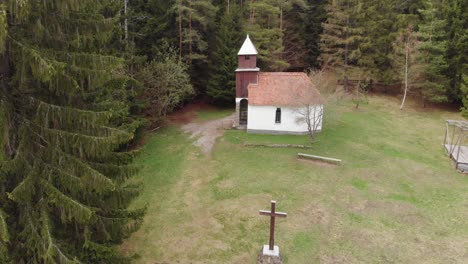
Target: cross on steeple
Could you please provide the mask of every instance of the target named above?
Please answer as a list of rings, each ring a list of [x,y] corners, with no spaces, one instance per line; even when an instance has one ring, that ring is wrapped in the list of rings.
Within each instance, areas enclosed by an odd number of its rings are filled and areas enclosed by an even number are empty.
[[[261,210],[259,212],[260,215],[265,215],[270,216],[270,233],[269,246],[269,250],[273,251],[274,249],[274,239],[275,221],[275,217],[280,217],[284,218],[287,217],[287,213],[280,212],[276,212],[276,201],[271,200],[271,211]]]

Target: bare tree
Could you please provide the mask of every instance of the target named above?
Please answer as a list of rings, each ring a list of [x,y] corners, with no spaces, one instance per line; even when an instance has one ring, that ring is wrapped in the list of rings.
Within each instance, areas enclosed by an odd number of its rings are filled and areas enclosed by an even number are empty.
[[[296,112],[299,116],[296,121],[298,123],[305,123],[307,126],[309,136],[312,143],[315,139],[316,133],[320,131],[322,127],[322,123],[324,114],[324,109],[323,105],[325,101],[323,99],[319,94],[315,93],[313,87],[320,91],[322,91],[328,87],[329,81],[325,76],[324,72],[327,67],[326,66],[319,70],[312,71],[309,76],[313,85],[306,93],[297,96],[297,101],[300,102],[300,106],[296,110]]]
[[[359,110],[359,106],[364,103],[368,103],[367,93],[368,93],[370,82],[369,78],[365,78],[367,79],[363,82],[361,80],[361,73],[359,73],[358,82],[357,87],[356,85],[356,90],[352,98],[353,103],[355,104],[355,108]]]
[[[412,85],[415,84],[418,75],[417,72],[418,65],[416,65],[415,60],[416,55],[419,43],[418,42],[416,34],[414,33],[413,26],[410,24],[405,31],[401,33],[393,44],[396,54],[393,64],[394,68],[396,68],[401,71],[401,76],[404,86],[404,93],[400,107],[400,110],[402,110],[404,106],[408,93]]]
[[[321,130],[324,110],[323,105],[317,105],[307,104],[305,105],[297,111],[301,116],[300,120],[301,119],[306,123],[311,143],[312,142],[313,142],[315,138],[316,133],[320,131]]]

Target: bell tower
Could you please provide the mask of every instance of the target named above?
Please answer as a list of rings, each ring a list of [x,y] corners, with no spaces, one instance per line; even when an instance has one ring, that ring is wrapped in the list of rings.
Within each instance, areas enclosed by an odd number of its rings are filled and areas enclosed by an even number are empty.
[[[255,47],[249,37],[248,34],[241,48],[238,53],[238,67],[236,71],[236,117],[235,126],[247,126],[248,108],[248,86],[252,83],[256,84],[258,81],[258,75],[260,70],[257,66],[257,57],[258,53]]]

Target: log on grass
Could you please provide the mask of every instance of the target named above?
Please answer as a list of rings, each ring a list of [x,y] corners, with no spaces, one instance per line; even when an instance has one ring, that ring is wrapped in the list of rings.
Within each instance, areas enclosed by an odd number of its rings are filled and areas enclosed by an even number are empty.
[[[248,143],[244,143],[244,146],[253,147],[259,147],[278,148],[295,148],[310,149],[311,147],[311,146],[292,144],[258,144]]]
[[[299,158],[307,159],[312,160],[320,161],[335,164],[341,164],[342,160],[328,157],[324,157],[315,155],[305,154],[303,153],[299,153],[297,154]]]

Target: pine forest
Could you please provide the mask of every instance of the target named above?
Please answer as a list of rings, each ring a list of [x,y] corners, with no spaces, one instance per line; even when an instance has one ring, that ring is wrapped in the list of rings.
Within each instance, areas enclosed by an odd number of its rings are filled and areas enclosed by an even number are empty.
[[[0,263],[58,263],[132,263],[139,256],[122,252],[120,245],[139,229],[147,212],[147,206],[130,206],[146,186],[133,178],[142,169],[133,162],[139,155],[147,135],[167,124],[167,116],[193,102],[203,102],[223,109],[235,107],[237,54],[248,34],[258,51],[258,67],[265,72],[304,72],[311,75],[323,71],[332,72],[345,93],[386,93],[392,90],[403,108],[406,98],[410,97],[426,108],[448,105],[457,109],[461,116],[468,117],[468,0],[458,0],[219,0],[2,0],[0,4],[0,168]]]

